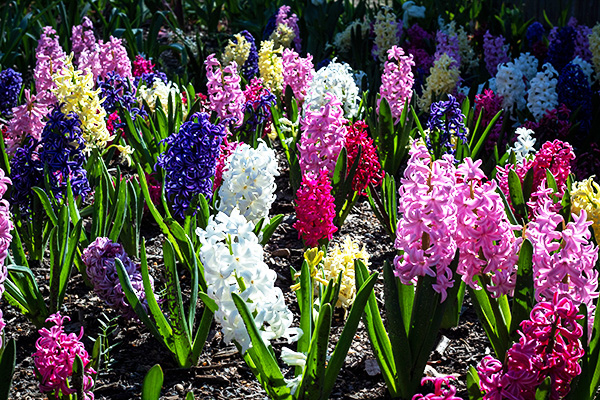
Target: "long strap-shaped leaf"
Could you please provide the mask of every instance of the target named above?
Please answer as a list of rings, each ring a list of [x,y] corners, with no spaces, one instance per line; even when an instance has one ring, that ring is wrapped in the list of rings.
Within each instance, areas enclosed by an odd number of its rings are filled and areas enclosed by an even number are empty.
[[[307,357],[304,373],[298,391],[298,400],[304,400],[321,399],[325,382],[325,370],[327,354],[332,318],[332,308],[331,304],[327,303],[321,306]]]
[[[0,376],[2,377],[0,380],[0,400],[8,400],[14,372],[16,360],[16,348],[15,339],[9,340],[4,349],[0,354]]]

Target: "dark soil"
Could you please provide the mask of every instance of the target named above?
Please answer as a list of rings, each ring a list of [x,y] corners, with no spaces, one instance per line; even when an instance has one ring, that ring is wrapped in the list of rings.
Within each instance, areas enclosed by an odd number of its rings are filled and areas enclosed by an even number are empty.
[[[108,336],[109,343],[117,345],[110,351],[111,368],[100,370],[94,392],[97,399],[129,399],[140,398],[143,377],[154,364],[160,364],[165,372],[165,381],[162,394],[164,399],[183,399],[188,391],[193,391],[197,399],[265,399],[266,394],[245,364],[235,347],[224,343],[218,326],[214,323],[198,365],[188,370],[177,369],[169,354],[142,325],[119,317],[115,332]],[[426,375],[454,375],[457,379],[458,395],[466,398],[466,373],[469,365],[474,365],[486,354],[490,353],[489,343],[467,298],[459,326],[443,331],[439,334],[437,350],[432,352]],[[301,264],[303,247],[293,226],[295,219],[292,194],[287,179],[287,170],[277,180],[278,188],[277,199],[272,209],[272,214],[284,214],[284,219],[265,249],[265,262],[278,273],[277,285],[282,288],[288,304],[298,318],[295,296],[290,289],[292,282],[290,267],[299,268]],[[389,397],[381,374],[376,364],[366,332],[361,322],[333,392],[331,399],[384,399]],[[39,336],[34,326],[14,308],[3,301],[1,305],[7,325],[5,330],[8,337],[17,339],[17,366],[11,394],[11,399],[42,399],[34,373],[32,354],[35,350],[35,342]],[[79,332],[83,326],[85,347],[91,352],[93,339],[101,332],[100,319],[103,314],[109,319],[118,317],[84,283],[78,273],[71,281],[62,313],[72,319],[65,329],[69,332]],[[365,245],[370,255],[371,269],[381,271],[384,260],[392,261],[395,254],[393,243],[379,224],[365,199],[361,199],[347,219],[341,231],[336,234],[333,242],[340,242],[348,235]],[[162,244],[164,238],[154,223],[148,219],[144,225],[149,261],[159,288],[161,284]],[[339,311],[335,313],[332,342],[336,342],[343,327],[343,314]],[[48,282],[48,270],[42,267],[35,271],[40,282]],[[380,279],[375,288],[377,299],[383,305],[383,283]],[[277,354],[283,342],[273,344]],[[284,157],[280,157],[280,166],[285,165]]]

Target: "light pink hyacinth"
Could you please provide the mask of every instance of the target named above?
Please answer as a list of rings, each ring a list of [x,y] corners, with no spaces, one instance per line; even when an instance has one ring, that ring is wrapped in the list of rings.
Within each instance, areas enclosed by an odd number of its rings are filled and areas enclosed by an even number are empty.
[[[12,237],[11,233],[13,226],[11,219],[10,205],[6,200],[2,198],[6,192],[8,185],[12,183],[9,177],[5,176],[4,170],[0,169],[0,300],[5,290],[4,283],[8,275],[7,269],[5,265],[5,260],[8,254],[8,250]],[[5,324],[3,317],[2,311],[0,308],[0,350],[3,346],[3,334],[2,334]]]
[[[312,61],[312,56],[308,53],[306,58],[300,57],[298,53],[290,49],[284,49],[282,57],[283,69],[282,68],[283,80],[283,88],[290,86],[298,103],[301,105],[308,91],[311,82],[315,73],[315,70]]]
[[[34,71],[34,76],[38,103],[48,105],[50,105],[56,102],[56,97],[51,91],[55,86],[51,75],[63,68],[66,58],[66,54],[60,45],[58,40],[58,36],[55,30],[49,26],[44,27],[36,49],[36,65]]]
[[[379,114],[381,98],[385,98],[390,106],[392,115],[396,123],[398,123],[404,108],[406,100],[410,101],[412,94],[412,90],[414,83],[414,76],[411,68],[415,66],[412,54],[405,55],[403,49],[397,46],[393,46],[388,51],[388,60],[384,65],[384,71],[382,75],[382,83],[380,89],[380,97],[377,102],[377,113]]]
[[[223,68],[213,53],[205,61],[208,84],[207,85],[210,104],[210,109],[216,112],[221,119],[235,118],[235,125],[239,126],[243,123],[245,98],[240,85],[241,79],[237,72],[237,67],[236,63],[231,63]]]
[[[24,90],[25,104],[12,108],[13,117],[9,122],[5,139],[6,145],[6,149],[9,154],[13,154],[20,145],[22,140],[25,136],[29,135],[39,141],[45,125],[45,117],[50,111],[48,105],[37,101],[37,97],[31,94],[29,89]]]

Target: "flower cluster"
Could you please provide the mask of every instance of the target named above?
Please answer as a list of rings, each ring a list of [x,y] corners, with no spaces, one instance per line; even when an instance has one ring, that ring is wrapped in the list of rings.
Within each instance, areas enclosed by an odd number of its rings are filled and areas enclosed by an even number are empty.
[[[536,135],[536,138],[543,142],[557,139],[564,140],[567,138],[572,125],[570,119],[571,111],[563,104],[559,104],[557,108],[548,110],[539,122],[531,121],[529,120],[524,122],[523,126],[534,131]]]
[[[368,36],[370,28],[368,23],[364,21],[356,20],[350,23],[342,32],[337,33],[334,39],[333,43],[335,47],[337,52],[344,54],[350,53],[353,44],[352,41],[352,35],[358,35],[358,31],[360,28],[360,40],[366,40]]]
[[[380,97],[377,102],[377,113],[379,113],[381,98],[385,98],[390,106],[391,112],[397,124],[404,109],[406,101],[410,102],[414,80],[412,69],[415,65],[412,55],[406,55],[401,47],[393,46],[388,52],[388,60],[384,65],[384,71],[381,78]]]
[[[547,378],[551,377],[550,399],[562,399],[569,393],[571,380],[581,373],[580,359],[584,354],[581,344],[582,328],[578,321],[578,307],[568,296],[556,294],[551,299],[538,303],[531,312],[530,319],[522,322],[519,341],[512,346],[507,352],[504,365],[492,356],[487,356],[478,364],[477,369],[484,400],[517,399],[534,400],[537,387]]]
[[[11,232],[14,226],[11,220],[10,206],[7,200],[2,198],[6,192],[8,185],[12,183],[10,179],[5,175],[4,171],[0,168],[0,297],[1,299],[5,289],[4,284],[8,274],[5,264],[5,260],[8,254],[8,250],[12,237]],[[0,308],[0,352],[3,347],[3,330],[5,325],[3,318],[2,310]]]
[[[568,25],[573,27],[575,30],[574,51],[574,55],[576,58],[579,57],[583,60],[590,61],[592,57],[589,44],[589,37],[592,33],[592,29],[585,25],[579,25],[575,17],[571,17],[569,20]]]
[[[292,90],[295,98],[297,102],[302,103],[308,92],[310,84],[315,73],[314,67],[312,61],[312,57],[309,53],[306,58],[300,57],[298,53],[290,49],[284,49],[282,57],[283,77],[283,86],[284,90],[289,85]]]
[[[484,48],[484,58],[487,70],[492,77],[496,76],[498,69],[498,65],[502,63],[506,63],[510,61],[510,59],[507,53],[507,47],[504,42],[505,38],[501,35],[497,37],[492,36],[488,30],[484,35],[483,50]]]
[[[434,387],[434,392],[426,395],[417,394],[413,396],[412,400],[462,400],[462,398],[455,396],[457,390],[455,386],[450,383],[451,379],[454,379],[450,376],[446,376],[444,377],[440,377],[434,378],[430,377],[426,377],[422,379],[421,384],[423,386],[429,382],[433,383]]]
[[[295,209],[297,216],[297,220],[293,226],[299,231],[299,238],[302,238],[308,247],[314,247],[319,245],[319,240],[330,240],[337,229],[333,222],[335,215],[335,200],[331,194],[332,188],[327,172],[321,169],[317,174],[309,173],[303,175],[302,182],[297,192],[297,205]]]
[[[334,60],[325,67],[318,70],[314,75],[312,80],[309,85],[303,108],[305,112],[309,111],[317,111],[328,104],[328,100],[327,93],[332,94],[340,101],[343,108],[344,117],[350,119],[356,115],[360,101],[359,90],[349,65],[345,63],[339,63]]]
[[[99,237],[83,251],[81,258],[86,267],[86,271],[96,293],[107,305],[116,310],[122,315],[130,319],[136,318],[135,312],[127,301],[121,285],[119,279],[115,263],[117,258],[121,261],[130,280],[135,294],[145,308],[147,307],[140,265],[133,262],[126,253],[121,244],[112,242],[109,238],[103,237]],[[151,288],[154,289],[154,282],[151,276],[149,276]]]
[[[213,187],[213,192],[216,192],[218,188],[222,185],[223,181],[223,173],[227,170],[228,166],[228,158],[241,143],[236,141],[231,142],[227,140],[227,137],[225,137],[222,142],[219,156],[216,165]]]
[[[537,140],[531,135],[535,133],[530,129],[523,127],[518,127],[515,132],[516,136],[516,140],[511,149],[515,155],[516,161],[517,163],[521,164],[528,159],[529,155],[536,153],[534,146]]]
[[[49,111],[49,107],[45,103],[37,101],[36,95],[31,95],[29,88],[24,90],[25,103],[12,109],[13,117],[9,122],[7,131],[4,137],[7,151],[10,154],[14,154],[17,149],[25,137],[30,136],[35,140],[39,140],[45,125],[45,118]]]
[[[382,6],[376,15],[373,25],[373,31],[375,35],[372,53],[373,57],[377,59],[381,62],[385,62],[387,57],[387,52],[392,46],[399,45],[399,42],[402,31],[402,22],[398,20],[391,7],[387,6]]]
[[[434,59],[425,49],[428,43],[433,40],[433,36],[416,23],[415,22],[407,31],[408,44],[406,45],[407,53],[412,54],[413,55],[416,67],[428,71],[433,64]]]
[[[269,210],[275,199],[275,176],[279,175],[277,162],[274,150],[269,147],[261,140],[256,150],[247,144],[241,143],[231,152],[226,162],[227,167],[222,174],[222,184],[219,190],[219,202],[216,208],[228,215],[236,207],[243,217],[250,222],[257,224],[263,218],[268,219]]]
[[[480,129],[489,125],[491,121],[498,112],[502,110],[503,98],[489,89],[484,89],[483,93],[475,95],[475,109],[474,120],[477,121],[481,113]],[[508,139],[505,137],[502,143],[498,143],[503,123],[503,114],[501,113],[494,126],[488,135],[488,137],[485,143],[485,149],[488,151],[493,151],[494,145],[497,144],[499,149],[503,149]]]
[[[592,176],[582,182],[574,182],[571,189],[571,212],[573,213],[580,214],[582,210],[585,210],[588,221],[592,221],[592,226],[595,238],[600,238],[600,186],[594,180]]]
[[[0,91],[3,95],[0,99],[0,114],[12,115],[12,108],[16,106],[18,98],[22,85],[23,80],[21,74],[10,68],[0,71]]]
[[[236,63],[238,71],[244,65],[248,58],[250,53],[250,49],[251,45],[241,33],[239,33],[234,35],[233,39],[230,39],[227,44],[222,55],[221,60],[224,65],[227,65],[233,62]]]
[[[150,59],[146,59],[141,55],[136,55],[136,57],[132,64],[132,73],[133,77],[139,77],[145,74],[153,73],[155,65]]]
[[[289,47],[293,40],[295,50],[300,53],[301,49],[301,39],[298,24],[298,19],[297,15],[291,12],[291,7],[287,5],[283,5],[278,9],[277,13],[272,16],[265,31],[265,38],[267,38],[275,43],[274,48],[282,47],[285,48]]]
[[[258,67],[260,75],[268,89],[277,96],[281,94],[283,89],[283,63],[280,55],[282,48],[275,48],[273,41],[268,40],[262,42],[258,55]]]
[[[345,141],[345,147],[347,151],[348,160],[347,164],[349,169],[353,165],[360,149],[361,153],[352,183],[352,189],[361,194],[366,195],[365,189],[370,184],[375,186],[379,186],[383,178],[383,174],[380,163],[378,159],[377,152],[372,139],[368,134],[367,129],[368,127],[364,121],[360,120],[349,126],[348,124]]]
[[[516,68],[518,68],[523,74],[527,84],[530,80],[536,76],[539,62],[536,57],[532,55],[528,52],[524,53],[521,53],[513,62]]]
[[[271,133],[271,125],[272,119],[271,106],[276,105],[276,98],[263,84],[261,78],[253,78],[246,87],[243,93],[245,101],[244,109],[245,115],[245,120],[240,130],[248,135],[253,134],[260,125],[263,124],[263,129],[266,134]],[[259,136],[264,132],[258,132]]]
[[[72,379],[74,359],[79,356],[84,366],[83,377],[83,400],[94,400],[94,395],[91,391],[94,385],[91,375],[96,373],[90,366],[91,360],[81,340],[83,336],[83,326],[78,336],[74,333],[66,334],[64,330],[64,322],[71,319],[67,317],[62,317],[59,312],[50,316],[46,322],[55,324],[50,329],[44,328],[39,330],[40,337],[36,342],[36,351],[33,355],[35,367],[40,383],[39,388],[43,393],[47,393],[56,398],[73,394],[77,392],[73,385]]]
[[[558,75],[552,64],[547,63],[543,65],[543,71],[537,73],[530,81],[530,89],[528,90],[527,107],[537,121],[540,121],[549,110],[555,109],[558,105],[558,94],[556,90],[557,80]]]
[[[221,143],[226,134],[226,129],[222,124],[214,125],[210,122],[208,113],[196,113],[186,122],[182,124],[178,133],[171,134],[165,141],[168,146],[167,150],[159,156],[156,164],[165,170],[165,191],[168,198],[172,203],[173,209],[178,216],[183,217],[194,197],[199,194],[203,194],[207,198],[211,198],[213,185],[211,179],[215,173],[216,162],[219,155]]]
[[[537,42],[541,42],[545,33],[545,29],[541,23],[536,21],[529,25],[527,29],[526,36],[528,42],[531,47]]]
[[[453,66],[453,59],[445,53],[439,59],[435,60],[434,65],[430,70],[430,74],[426,79],[426,84],[422,96],[417,99],[417,103],[421,109],[425,109],[429,108],[434,98],[440,98],[445,94],[453,93],[456,89],[461,79],[459,70],[457,66]]]
[[[526,91],[526,85],[522,71],[512,62],[507,62],[509,63],[497,65],[496,84],[497,94],[503,97],[503,108],[511,112],[516,108],[518,110],[523,110],[527,104],[525,99]]]
[[[566,26],[561,28],[560,28],[554,39],[550,43],[547,56],[547,62],[551,63],[559,74],[562,73],[562,69],[571,61],[574,55],[575,48],[574,44],[575,36],[575,30],[570,26]]]
[[[600,79],[600,23],[597,23],[592,29],[592,33],[588,36],[589,44],[589,48],[592,54],[592,58],[591,59],[594,65],[594,69],[596,72],[595,78],[598,80]]]
[[[592,91],[586,76],[578,64],[568,63],[562,70],[558,78],[556,89],[558,93],[558,102],[563,104],[571,110],[577,110],[577,122],[580,122],[579,131],[583,133],[587,133],[591,127],[592,111]]]
[[[64,67],[67,56],[59,43],[57,32],[51,27],[47,26],[43,28],[36,50],[36,65],[34,70],[34,74],[37,97],[38,102],[48,106],[56,103],[56,96],[50,91],[56,87],[53,81],[53,76]]]
[[[177,85],[172,82],[167,82],[160,77],[159,74],[153,74],[153,81],[151,81],[149,85],[146,84],[140,84],[136,94],[140,102],[145,101],[148,105],[150,109],[150,112],[155,112],[157,106],[159,105],[166,113],[168,110],[169,99],[171,99],[171,104],[176,105],[176,100],[180,98],[181,94]],[[141,80],[145,83],[148,81],[142,79],[146,76],[142,75]],[[184,117],[186,113],[184,106]]]
[[[137,115],[146,116],[147,114],[146,110],[137,106],[136,92],[136,88],[129,79],[121,76],[116,72],[110,71],[104,79],[98,78],[98,86],[101,91],[101,96],[104,100],[102,104],[107,113],[114,113],[120,106],[128,110],[131,114],[131,118],[135,119]],[[125,123],[116,122],[116,118],[111,115],[107,118],[107,128],[112,135],[113,129],[122,127]],[[112,124],[112,131],[108,127],[109,120]]]
[[[448,95],[448,101],[439,101],[431,104],[430,111],[430,116],[427,123],[427,126],[430,132],[427,142],[428,147],[438,156],[443,153],[454,154],[455,141],[460,140],[466,144],[467,127],[466,129],[464,122],[465,117],[462,113],[460,105],[454,96]],[[435,134],[440,136],[437,145],[440,148],[435,148],[430,138]]]
[[[218,309],[215,313],[215,320],[222,326],[225,343],[235,342],[241,349],[242,354],[246,352],[252,345],[243,321],[232,299],[232,294],[236,293],[245,301],[260,331],[263,340],[267,342],[285,336],[291,341],[296,341],[298,330],[290,327],[293,321],[293,314],[287,307],[281,289],[274,286],[277,274],[267,266],[263,260],[263,250],[257,236],[253,233],[254,225],[241,216],[238,209],[234,208],[229,216],[222,212],[210,217],[206,230],[198,228],[196,232],[201,242],[200,255],[208,288],[206,293],[218,304]]]
[[[458,39],[456,35],[452,36],[447,34],[440,30],[436,34],[436,51],[434,57],[437,61],[443,54],[447,54],[453,60],[451,66],[455,66],[460,68],[461,62],[461,58]]]
[[[236,126],[240,126],[243,121],[245,98],[240,85],[241,79],[237,72],[237,63],[231,63],[223,68],[213,53],[205,60],[206,68],[208,93],[211,110],[215,112],[223,120],[233,119]]]

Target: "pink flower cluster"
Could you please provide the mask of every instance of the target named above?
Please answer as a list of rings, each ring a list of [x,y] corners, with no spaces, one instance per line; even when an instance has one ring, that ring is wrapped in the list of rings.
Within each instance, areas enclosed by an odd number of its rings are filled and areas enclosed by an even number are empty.
[[[497,37],[492,36],[488,30],[484,35],[484,41],[483,45],[484,53],[484,58],[486,65],[488,71],[492,77],[496,76],[498,65],[501,63],[505,63],[511,61],[504,47],[504,38],[501,34]]]
[[[437,60],[444,54],[446,54],[451,57],[454,61],[449,67],[455,67],[459,68],[461,64],[461,60],[458,36],[450,36],[443,32],[438,30],[436,36],[436,51],[434,55],[434,59]]]
[[[294,32],[295,36],[293,40],[295,47],[296,51],[299,52],[301,51],[301,40],[300,33],[298,25],[298,18],[296,14],[291,12],[291,7],[287,5],[284,5],[280,7],[276,16],[276,26],[282,24],[286,25]]]
[[[372,140],[369,136],[367,130],[368,126],[364,121],[360,120],[347,127],[346,140],[345,146],[347,151],[348,163],[348,170],[352,166],[358,155],[359,147],[361,151],[360,157],[352,184],[352,189],[362,195],[366,195],[365,189],[370,183],[375,186],[379,186],[383,178],[383,173],[378,159],[377,152]]]
[[[137,55],[133,63],[132,74],[135,78],[141,76],[146,73],[153,73],[155,65],[150,59],[145,59],[142,55]]]
[[[1,299],[5,290],[4,283],[8,275],[5,264],[5,260],[8,254],[8,250],[12,237],[11,232],[13,228],[13,224],[10,218],[10,206],[6,199],[2,199],[2,198],[6,192],[9,184],[12,184],[10,178],[5,175],[4,171],[0,168],[0,299]],[[0,351],[3,346],[2,338],[3,338],[2,332],[5,325],[3,318],[2,310],[0,308]]]
[[[581,346],[582,326],[576,321],[582,317],[577,315],[578,308],[567,295],[562,296],[557,293],[551,299],[537,304],[531,312],[530,319],[522,322],[519,342],[515,343],[507,353],[504,365],[492,356],[486,356],[477,367],[481,388],[484,393],[483,400],[521,399],[526,400],[534,400],[536,389],[547,377],[551,378],[551,390],[550,399],[555,400],[564,398],[569,392],[571,380],[582,372],[578,363],[584,352]]]
[[[217,159],[216,170],[214,180],[213,192],[216,192],[222,183],[222,177],[223,173],[227,170],[228,159],[229,157],[241,143],[236,141],[230,142],[225,137],[221,145],[221,149],[218,160]]]
[[[303,175],[310,173],[317,174],[322,170],[328,171],[330,177],[332,175],[340,152],[345,142],[346,129],[345,125],[347,121],[344,117],[344,113],[341,102],[332,93],[325,93],[326,104],[317,111],[306,109],[304,117],[301,122],[302,135],[298,144],[299,156],[299,163]]]
[[[377,113],[379,113],[381,99],[385,98],[389,104],[391,111],[396,123],[398,123],[402,114],[406,100],[410,101],[412,94],[412,89],[415,81],[412,69],[415,65],[412,54],[405,55],[403,49],[397,46],[393,46],[388,51],[388,60],[384,65],[384,71],[382,75],[382,83],[380,89],[380,97],[377,103]]]
[[[426,395],[418,394],[413,396],[412,400],[462,400],[462,398],[455,396],[457,391],[455,386],[449,383],[455,378],[449,376],[441,377],[434,378],[430,377],[426,377],[422,379],[421,384],[423,386],[428,382],[432,382],[434,386],[434,392]]]
[[[216,58],[214,54],[210,54],[206,60],[207,83],[208,93],[210,104],[210,109],[216,112],[221,119],[235,118],[235,126],[241,126],[244,118],[244,112],[245,98],[240,85],[241,79],[237,72],[237,64],[231,63],[222,69],[220,62]]]
[[[40,383],[39,388],[44,393],[50,393],[57,398],[61,395],[69,395],[77,392],[73,387],[73,382],[68,380],[73,376],[73,366],[76,356],[80,357],[84,366],[83,382],[84,400],[94,400],[94,395],[91,391],[94,384],[91,374],[96,373],[90,366],[90,358],[88,354],[80,340],[83,336],[83,326],[78,336],[73,333],[68,334],[64,333],[64,321],[70,318],[62,317],[59,312],[50,316],[45,322],[55,323],[50,329],[44,328],[39,330],[40,337],[36,342],[36,351],[33,355],[35,367],[39,377]]]
[[[13,154],[17,148],[21,146],[21,142],[24,137],[28,135],[32,136],[34,139],[39,140],[45,125],[45,117],[50,111],[49,106],[44,102],[37,101],[37,97],[31,94],[29,89],[24,89],[25,104],[13,108],[13,117],[9,122],[5,138],[6,145],[6,149],[9,154]]]
[[[58,36],[55,30],[49,26],[44,27],[36,49],[36,64],[34,72],[35,83],[38,103],[40,103],[48,106],[56,102],[56,97],[50,90],[56,87],[51,76],[61,69],[64,65],[66,58],[66,54],[60,45],[58,40]]]
[[[335,200],[331,193],[332,187],[326,171],[322,170],[316,174],[310,173],[304,174],[300,187],[297,192],[296,207],[297,220],[293,226],[299,231],[299,238],[302,238],[307,246],[314,247],[319,245],[319,240],[324,239],[330,240],[337,229],[333,222],[335,215]]]
[[[308,53],[306,58],[300,57],[298,53],[290,49],[284,49],[282,57],[283,69],[282,68],[283,80],[283,88],[290,86],[297,101],[301,104],[306,96],[311,82],[315,73],[315,70],[312,61],[312,56]]]
[[[482,112],[483,113],[479,129],[483,132],[495,115],[502,109],[503,97],[494,93],[491,89],[485,89],[482,93],[475,96],[475,112],[474,119],[476,122]],[[496,144],[500,137],[500,133],[503,123],[503,115],[501,114],[488,136],[485,145],[486,151],[493,151],[494,144]],[[503,143],[499,143],[498,147],[500,151],[506,143],[506,139]]]

